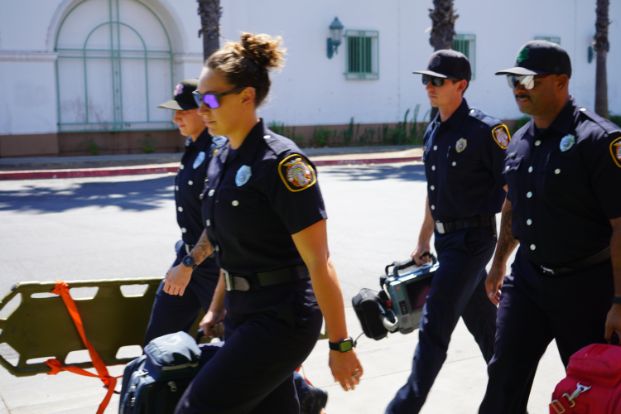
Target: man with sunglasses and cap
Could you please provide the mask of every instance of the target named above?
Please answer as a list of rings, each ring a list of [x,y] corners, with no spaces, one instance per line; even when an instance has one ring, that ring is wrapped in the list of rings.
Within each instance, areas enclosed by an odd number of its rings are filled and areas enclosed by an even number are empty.
[[[435,246],[440,266],[434,275],[419,327],[419,341],[415,352],[410,376],[387,407],[386,414],[419,413],[446,357],[451,334],[461,316],[474,337],[486,362],[492,357],[495,327],[496,307],[487,300],[484,285],[486,274],[485,267],[492,255],[496,242],[496,227],[495,214],[499,212],[505,198],[502,170],[505,151],[510,139],[508,128],[498,120],[468,106],[463,94],[468,87],[471,77],[470,63],[463,54],[452,50],[439,50],[432,55],[427,68],[413,73],[421,74],[431,105],[439,110],[427,128],[424,138],[424,160],[427,183],[427,198],[425,202],[425,216],[418,237],[418,244],[412,254],[412,259],[419,265],[428,260],[431,236],[435,234]]]
[[[528,398],[539,360],[554,339],[565,367],[572,353],[591,343],[602,343],[621,333],[621,196],[621,131],[617,125],[577,105],[569,94],[569,81],[572,71],[569,55],[559,45],[544,41],[530,41],[519,50],[515,67],[498,71],[496,75],[506,75],[520,111],[531,116],[531,120],[516,133],[508,148],[504,174],[508,187],[508,199],[503,208],[498,245],[486,283],[489,299],[499,305],[494,355],[488,367],[489,378],[486,393],[479,412],[485,414],[508,413],[523,414],[527,408]],[[504,275],[509,255],[519,245],[509,276]]]

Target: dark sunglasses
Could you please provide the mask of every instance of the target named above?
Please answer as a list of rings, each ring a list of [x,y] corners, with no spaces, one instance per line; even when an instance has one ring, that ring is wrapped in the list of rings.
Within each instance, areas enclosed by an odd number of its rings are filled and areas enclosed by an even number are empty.
[[[527,90],[532,90],[535,86],[535,80],[548,76],[548,74],[536,75],[512,75],[507,75],[507,80],[510,88],[515,89],[521,86]]]
[[[447,79],[423,74],[422,77],[422,82],[425,86],[429,84],[430,83],[435,87],[442,87]]]
[[[193,91],[192,94],[197,106],[199,107],[203,104],[212,109],[220,108],[220,98],[227,95],[232,94],[238,93],[246,87],[236,87],[232,89],[224,92],[218,93],[209,92],[204,94],[201,93],[197,90]]]

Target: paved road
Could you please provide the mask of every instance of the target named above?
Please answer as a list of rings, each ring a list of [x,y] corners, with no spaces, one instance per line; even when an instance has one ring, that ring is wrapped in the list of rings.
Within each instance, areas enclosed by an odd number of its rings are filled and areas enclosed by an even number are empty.
[[[165,271],[173,257],[172,245],[178,237],[172,199],[172,175],[109,178],[26,181],[7,181],[0,183],[0,295],[5,294],[16,281],[65,279],[67,280],[160,275]],[[320,168],[319,175],[329,215],[329,235],[332,256],[340,276],[347,304],[360,287],[377,287],[377,278],[387,263],[407,257],[416,239],[425,193],[424,173],[421,164],[392,164],[388,165]],[[381,413],[386,404],[407,376],[417,336],[397,334],[378,342],[361,338],[359,352],[366,371],[365,378],[357,392],[345,394],[335,386],[327,368],[327,345],[320,342],[305,365],[306,373],[318,385],[330,390],[329,413]],[[52,378],[44,375],[25,378],[13,378],[0,369],[0,414],[61,413],[93,413],[104,394],[99,381],[64,373]],[[473,340],[461,322],[453,337],[447,361],[422,413],[475,413],[486,383],[485,366]],[[562,377],[562,368],[555,349],[551,347],[541,364],[529,407],[530,413],[546,413],[548,400],[555,383]],[[352,311],[348,309],[347,317],[353,335],[361,330]],[[113,399],[109,413],[116,412],[117,399]],[[120,373],[120,367],[114,367],[113,372]]]

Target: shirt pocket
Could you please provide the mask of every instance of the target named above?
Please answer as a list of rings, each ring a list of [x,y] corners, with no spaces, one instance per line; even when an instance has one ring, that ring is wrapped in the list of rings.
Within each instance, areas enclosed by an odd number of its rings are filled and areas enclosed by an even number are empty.
[[[559,148],[547,154],[544,165],[544,170],[542,173],[544,196],[558,201],[565,200],[570,201],[575,200],[577,195],[576,191],[589,185],[588,181],[589,177],[585,173],[577,146],[563,152]]]
[[[463,145],[455,144],[448,147],[446,155],[446,175],[449,185],[453,185],[457,186],[467,184],[475,180],[481,167],[479,164],[479,154],[482,148],[478,148],[473,144],[467,144],[463,149]],[[458,146],[462,151],[457,151]]]

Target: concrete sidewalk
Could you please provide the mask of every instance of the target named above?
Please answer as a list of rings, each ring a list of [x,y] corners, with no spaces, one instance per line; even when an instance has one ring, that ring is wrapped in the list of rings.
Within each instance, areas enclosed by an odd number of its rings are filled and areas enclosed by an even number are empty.
[[[165,153],[163,154],[134,154],[62,157],[38,157],[0,158],[0,180],[50,179],[62,178],[97,177],[127,175],[173,173],[177,171],[181,153]],[[309,148],[303,150],[317,166],[357,164],[372,164],[406,162],[420,161],[422,156],[422,148],[409,146],[370,146],[362,147]]]

